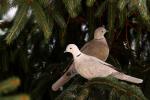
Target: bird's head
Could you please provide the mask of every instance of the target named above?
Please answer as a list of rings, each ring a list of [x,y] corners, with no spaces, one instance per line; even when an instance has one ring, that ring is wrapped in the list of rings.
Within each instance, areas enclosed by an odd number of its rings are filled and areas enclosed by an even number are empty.
[[[94,39],[99,39],[103,38],[105,34],[107,31],[104,26],[97,28],[94,33]]]
[[[70,44],[65,48],[67,49],[63,52],[67,52],[72,53],[73,56],[76,57],[81,54],[81,53],[78,47],[74,44]]]

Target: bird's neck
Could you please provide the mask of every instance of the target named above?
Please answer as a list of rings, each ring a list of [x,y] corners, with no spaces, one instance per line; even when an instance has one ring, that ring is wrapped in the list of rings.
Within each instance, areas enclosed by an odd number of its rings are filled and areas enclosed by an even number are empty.
[[[77,53],[73,56],[75,60],[76,59],[81,58],[79,57],[83,54],[80,52],[78,53]]]
[[[76,57],[78,57],[82,54],[80,52]]]
[[[105,37],[104,36],[100,36],[98,37],[94,37],[95,40],[105,39]]]

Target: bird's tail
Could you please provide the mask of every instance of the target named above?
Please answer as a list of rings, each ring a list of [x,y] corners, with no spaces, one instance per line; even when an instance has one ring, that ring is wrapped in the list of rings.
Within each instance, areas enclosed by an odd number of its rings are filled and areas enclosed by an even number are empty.
[[[75,70],[73,65],[71,65],[67,72],[65,72],[63,76],[60,76],[62,77],[58,79],[52,86],[52,90],[55,91],[59,90],[60,86],[61,87],[66,83],[74,76],[76,75],[76,72],[72,72]]]
[[[121,80],[128,81],[129,82],[138,84],[143,82],[143,80],[141,79],[130,76],[123,73],[118,73],[116,74],[117,73],[113,74],[113,76]]]

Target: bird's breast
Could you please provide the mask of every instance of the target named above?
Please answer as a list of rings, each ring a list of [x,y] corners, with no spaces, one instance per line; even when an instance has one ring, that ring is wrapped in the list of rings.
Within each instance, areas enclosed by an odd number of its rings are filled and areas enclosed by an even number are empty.
[[[92,70],[91,71],[89,67],[93,67],[86,64],[88,63],[85,61],[83,61],[79,60],[81,61],[76,61],[74,62],[75,66],[75,68],[78,73],[79,74],[83,77],[87,79],[91,79],[92,76],[93,78],[94,72]]]

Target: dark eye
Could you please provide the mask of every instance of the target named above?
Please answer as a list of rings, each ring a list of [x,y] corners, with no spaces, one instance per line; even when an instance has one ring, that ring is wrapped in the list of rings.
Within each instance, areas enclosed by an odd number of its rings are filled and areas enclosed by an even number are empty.
[[[70,49],[72,49],[71,47]]]
[[[103,31],[102,30],[102,32],[103,32]]]

